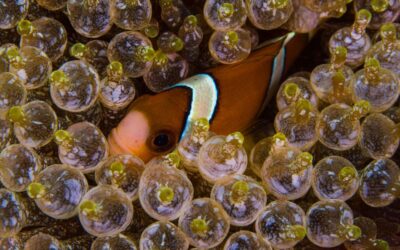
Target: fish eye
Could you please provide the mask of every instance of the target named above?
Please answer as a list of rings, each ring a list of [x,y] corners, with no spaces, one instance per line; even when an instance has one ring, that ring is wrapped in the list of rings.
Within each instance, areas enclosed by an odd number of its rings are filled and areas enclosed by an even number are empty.
[[[163,131],[156,132],[150,139],[150,145],[151,149],[157,152],[162,152],[170,150],[175,144],[175,137],[171,131],[165,130],[161,130]]]

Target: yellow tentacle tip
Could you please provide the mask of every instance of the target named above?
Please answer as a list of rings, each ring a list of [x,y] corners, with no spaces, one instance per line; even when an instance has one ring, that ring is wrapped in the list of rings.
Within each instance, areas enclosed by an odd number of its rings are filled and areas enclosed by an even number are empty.
[[[373,241],[372,246],[375,248],[373,249],[382,250],[389,250],[390,248],[390,247],[387,241],[379,239],[377,239]]]
[[[285,84],[283,91],[283,93],[285,97],[288,101],[292,101],[297,99],[297,98],[300,94],[300,89],[296,83],[294,83],[290,82],[290,83]]]
[[[177,37],[172,41],[171,46],[171,48],[176,52],[181,51],[184,47],[184,43],[182,39],[178,37]]]
[[[161,186],[157,192],[159,201],[163,203],[165,205],[169,205],[173,200],[175,196],[174,190],[171,188],[167,186]]]
[[[25,115],[22,107],[20,106],[12,106],[8,111],[7,116],[8,120],[14,123],[19,123],[19,124],[24,122],[25,120]]]
[[[273,134],[272,140],[274,144],[276,144],[283,145],[287,140],[286,136],[284,136],[286,135],[280,132],[276,133],[274,136]]]
[[[54,141],[59,145],[66,145],[72,143],[73,139],[71,134],[66,130],[59,130],[54,133]]]
[[[116,76],[118,76],[119,77],[123,75],[123,64],[118,61],[112,61],[107,67],[107,75],[111,77]]]
[[[346,79],[344,74],[342,70],[338,70],[333,76],[332,80],[333,84],[339,85],[343,85],[345,83]]]
[[[335,48],[332,53],[333,62],[339,64],[344,63],[346,61],[347,55],[347,50],[346,48],[342,46],[339,46]]]
[[[349,183],[356,178],[357,178],[357,171],[354,167],[350,166],[346,166],[341,169],[338,174],[338,178],[340,182],[345,184]]]
[[[230,134],[226,137],[226,141],[229,143],[231,143],[237,146],[237,147],[241,147],[243,145],[244,141],[244,137],[242,133],[238,132],[235,132]]]
[[[392,23],[385,23],[387,24],[383,24],[380,29],[380,35],[382,39],[392,41],[396,40],[397,33],[396,26]]]
[[[235,46],[239,41],[239,37],[237,32],[235,31],[230,31],[226,32],[226,34],[225,39],[228,44],[228,45],[233,46]]]
[[[289,1],[290,0],[272,0],[272,7],[276,9],[280,9],[284,8],[288,5]]]
[[[195,130],[202,131],[209,131],[210,127],[210,126],[209,122],[207,118],[200,118],[193,121],[193,127]]]
[[[154,19],[152,19],[148,25],[143,29],[143,31],[147,37],[151,38],[155,38],[157,37],[159,33],[159,29],[158,22]]]
[[[81,43],[75,43],[70,49],[70,55],[76,58],[83,58],[85,53],[87,49],[85,45]]]
[[[171,6],[173,5],[173,1],[171,0],[160,0],[160,7],[164,8],[167,7]]]
[[[380,68],[380,63],[376,58],[372,57],[367,57],[369,58],[366,58],[364,67],[365,66],[367,68]]]
[[[116,161],[111,164],[109,170],[110,168],[110,170],[113,174],[114,175],[120,176],[124,174],[125,169],[125,165],[121,162],[120,161]]]
[[[195,234],[201,235],[205,235],[208,231],[209,230],[207,221],[204,219],[199,217],[194,219],[193,219],[191,223],[190,222],[190,227],[191,231]]]
[[[361,229],[357,226],[353,225],[347,225],[345,229],[345,236],[348,240],[352,241],[356,240],[361,237],[362,233]]]
[[[164,159],[167,165],[175,167],[179,167],[181,161],[181,157],[178,151],[179,150],[175,150],[170,153],[164,156]]]
[[[218,12],[218,17],[221,19],[223,19],[231,17],[234,13],[234,7],[232,3],[224,3],[219,7]]]
[[[36,182],[32,182],[32,183],[28,185],[27,189],[27,193],[30,198],[34,199],[38,199],[44,196],[46,192],[45,186],[40,183]]]
[[[8,61],[13,64],[17,64],[22,62],[22,57],[20,55],[19,51],[17,47],[12,47],[7,49],[6,54]]]
[[[27,20],[22,20],[18,23],[17,28],[17,32],[22,36],[31,34],[33,31],[33,26],[31,22]]]
[[[373,11],[379,13],[383,12],[387,10],[389,6],[389,0],[371,0],[371,2],[370,3]]]
[[[303,239],[306,235],[306,230],[304,226],[300,225],[292,225],[288,227],[287,232],[286,234],[288,238],[292,240],[299,241]]]
[[[362,9],[358,11],[356,15],[356,22],[362,23],[364,24],[368,24],[371,20],[372,16],[371,12],[366,9]]]
[[[308,152],[304,152],[300,153],[297,157],[297,159],[298,159],[301,166],[303,167],[307,167],[311,165],[312,165],[313,160],[313,156]]]
[[[239,203],[243,202],[246,198],[250,190],[249,184],[245,181],[241,180],[237,180],[232,186],[231,197],[231,201],[234,203]]]
[[[59,70],[57,70],[52,72],[49,79],[50,83],[55,85],[56,86],[60,87],[67,86],[67,85],[69,81],[66,75],[63,71]]]
[[[371,105],[370,102],[363,100],[356,102],[353,107],[353,114],[356,115],[356,118],[360,118],[364,116],[369,113],[371,109]]]
[[[79,206],[80,211],[86,216],[91,217],[92,217],[96,216],[99,211],[99,207],[94,201],[90,200],[83,200]]]
[[[296,105],[296,109],[299,113],[301,116],[303,113],[307,113],[310,112],[313,108],[313,106],[309,100],[301,98],[301,99],[298,100],[295,105]]]
[[[190,15],[188,16],[184,19],[184,23],[189,25],[192,26],[196,26],[198,24],[198,20],[196,16],[194,15]]]
[[[169,60],[167,54],[166,54],[160,50],[157,50],[155,53],[155,54],[153,59],[155,64],[162,66],[163,65],[167,65]]]
[[[147,62],[152,61],[155,56],[155,52],[156,53],[152,47],[148,46],[139,46],[137,49],[137,53],[136,55],[137,59],[143,62]]]

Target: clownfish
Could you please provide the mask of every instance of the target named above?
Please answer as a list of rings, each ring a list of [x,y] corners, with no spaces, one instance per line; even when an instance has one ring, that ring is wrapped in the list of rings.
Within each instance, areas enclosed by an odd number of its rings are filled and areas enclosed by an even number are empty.
[[[239,64],[217,66],[205,73],[196,75],[183,81],[160,93],[153,95],[143,95],[133,102],[128,113],[110,133],[108,138],[111,154],[131,153],[141,158],[146,162],[156,156],[167,152],[173,149],[179,141],[188,131],[191,121],[200,118],[207,118],[210,123],[210,130],[218,134],[227,134],[234,131],[241,131],[247,128],[267,106],[269,100],[268,93],[272,92],[271,88],[276,88],[286,71],[298,56],[308,42],[308,36],[298,34],[290,32],[269,42],[261,48],[252,52],[250,56]]]

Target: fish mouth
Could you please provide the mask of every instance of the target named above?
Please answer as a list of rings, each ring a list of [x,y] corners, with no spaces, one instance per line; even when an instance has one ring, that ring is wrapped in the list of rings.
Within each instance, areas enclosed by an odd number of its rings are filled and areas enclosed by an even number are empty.
[[[138,157],[140,157],[145,163],[153,157],[172,151],[178,142],[178,138],[175,133],[173,127],[166,125],[155,123],[145,114],[147,113],[137,110],[131,110],[118,126],[111,131],[108,140],[111,155],[124,154],[133,154]]]
[[[108,141],[111,155],[124,154],[128,153],[133,154],[141,158],[142,160],[147,161],[152,156],[151,152],[147,147],[147,140],[150,135],[150,124],[145,114],[139,111],[133,111],[128,113],[126,117],[122,120],[118,127],[114,128],[111,132],[108,138]]]

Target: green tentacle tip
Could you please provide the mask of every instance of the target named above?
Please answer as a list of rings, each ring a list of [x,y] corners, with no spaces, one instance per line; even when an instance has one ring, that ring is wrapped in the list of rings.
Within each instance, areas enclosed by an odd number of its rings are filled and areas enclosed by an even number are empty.
[[[157,50],[159,51],[155,52],[155,55],[153,59],[156,64],[161,65],[165,65],[167,64],[169,60],[167,55],[163,52],[161,50]]]
[[[348,225],[350,226],[346,226],[345,233],[346,239],[352,241],[356,240],[361,237],[362,233],[361,229],[357,226],[353,225]]]
[[[152,38],[154,38],[158,36],[159,30],[157,27],[153,26],[149,26],[144,29],[144,33],[145,33],[147,37]]]
[[[154,38],[158,36],[159,32],[159,29],[158,24],[156,20],[152,20],[144,29],[144,32],[146,36],[150,38]]]
[[[118,161],[116,161],[111,164],[109,168],[110,170],[113,174],[114,175],[120,176],[124,174],[125,168],[124,164],[122,162]]]
[[[296,102],[296,108],[298,111],[298,112],[302,113],[303,111],[310,112],[312,110],[313,106],[309,100],[302,98],[300,99]]]
[[[207,118],[201,118],[194,120],[193,125],[194,129],[200,131],[209,131],[210,127],[210,126],[209,122]]]
[[[195,234],[201,235],[205,235],[208,232],[209,228],[208,229],[208,224],[205,219],[199,217],[194,219],[193,219],[191,223],[190,222],[190,227],[191,231]]]
[[[273,0],[272,3],[272,7],[278,9],[279,9],[283,8],[287,6],[289,2],[288,0]]]
[[[13,106],[8,110],[8,114],[7,114],[9,122],[10,121],[16,123],[21,123],[25,121],[25,115],[22,107],[20,106]]]
[[[17,47],[12,47],[8,49],[7,48],[6,55],[8,60],[13,63],[13,62],[17,62],[17,63],[22,61],[22,59],[19,53],[19,51]]]
[[[366,9],[362,9],[358,11],[356,15],[356,20],[357,22],[368,23],[371,21],[372,16],[371,12]]]
[[[346,61],[347,55],[347,50],[346,48],[342,46],[337,46],[333,51],[333,61],[336,63],[344,63]]]
[[[177,37],[172,41],[171,46],[171,48],[176,52],[181,51],[184,47],[184,43],[182,39],[178,37]]]
[[[155,56],[155,52],[153,48],[149,46],[139,46],[137,50],[137,57],[140,61],[144,62],[148,62],[152,60],[153,60],[154,56]]]
[[[161,187],[160,187],[157,193],[158,193],[158,199],[165,205],[166,205],[170,204],[173,200],[175,196],[174,190],[171,188],[167,186],[163,186]]]
[[[66,130],[59,130],[55,132],[54,137],[54,141],[59,145],[72,142],[72,137],[70,133]]]
[[[313,156],[308,152],[304,152],[300,153],[297,157],[297,158],[300,162],[300,165],[306,167],[310,166],[312,164],[313,160]]]
[[[232,3],[224,3],[219,7],[218,12],[218,17],[222,19],[231,17],[234,13],[234,7]]]
[[[26,35],[27,35],[31,34],[33,30],[33,26],[31,22],[27,20],[22,20],[18,23],[17,27],[17,31],[21,36]]]
[[[376,58],[372,57],[368,57],[365,61],[365,65],[363,65],[367,68],[380,68],[380,63]]]
[[[342,70],[338,70],[333,76],[332,81],[335,84],[344,84],[345,80],[345,76]]]
[[[387,241],[379,239],[375,239],[377,240],[374,240],[372,246],[373,244],[374,249],[381,250],[389,250],[390,248],[390,247]]]
[[[275,135],[273,135],[272,139],[275,144],[278,143],[285,142],[287,139],[285,135],[286,134],[284,134],[280,132],[276,133]]]
[[[294,83],[290,82],[285,85],[283,91],[284,96],[289,100],[293,100],[297,98],[298,97],[300,93],[300,89],[296,83]]]
[[[228,44],[233,46],[237,44],[239,41],[239,37],[237,32],[235,31],[228,31],[227,33],[226,31],[226,36],[225,38],[228,43]]]
[[[226,140],[227,142],[232,143],[238,146],[239,147],[243,145],[244,141],[244,137],[242,133],[238,132],[236,132],[229,134],[226,138]]]
[[[347,11],[347,5],[343,5],[339,7],[336,11],[337,12],[336,17],[339,18],[343,16]],[[350,1],[351,3],[351,0]]]
[[[345,166],[340,170],[338,174],[338,178],[341,183],[349,183],[356,178],[357,178],[357,171],[354,167],[350,166]]]
[[[371,108],[371,106],[370,102],[363,100],[356,102],[353,107],[353,111],[356,112],[354,113],[361,117],[365,115],[370,112]]]
[[[94,202],[90,200],[86,200],[82,201],[79,207],[80,211],[85,215],[88,216],[92,216],[96,215],[99,209],[98,205]]]
[[[181,161],[181,157],[178,151],[176,150],[175,150],[170,153],[164,156],[164,157],[166,161],[169,166],[179,167]]]
[[[81,43],[75,43],[70,49],[70,55],[76,58],[82,58],[84,55],[87,49],[85,45]]]
[[[392,23],[385,23],[387,24],[383,24],[380,29],[380,36],[383,38],[381,39],[392,40],[396,40],[397,31],[395,25]]]
[[[380,73],[380,67],[381,69],[380,63],[376,58],[372,57],[367,57],[369,58],[366,58],[364,66],[365,73],[364,73],[367,80],[372,83],[378,83],[381,77],[379,73]]]
[[[306,235],[306,230],[304,226],[300,225],[290,225],[288,229],[288,237],[294,240],[299,241],[303,239]]]
[[[160,6],[163,7],[168,7],[173,5],[173,1],[171,0],[160,0]]]
[[[238,180],[232,186],[231,197],[231,201],[232,199],[233,203],[239,203],[243,202],[246,198],[248,193],[249,193],[250,189],[249,185],[246,181]]]
[[[64,72],[60,70],[57,70],[52,72],[49,79],[51,84],[53,84],[57,86],[63,86],[67,84],[68,83],[68,79]]]
[[[249,192],[249,186],[247,182],[245,181],[239,180],[235,182],[232,186],[232,190],[233,192],[245,194]]]
[[[44,196],[46,192],[45,187],[45,186],[40,183],[36,182],[32,182],[32,183],[28,185],[27,189],[27,193],[30,198],[34,199],[38,199]]]
[[[138,0],[128,0],[127,3],[128,5],[133,7],[138,6],[140,6],[140,1]]]
[[[196,16],[194,15],[190,15],[188,16],[184,19],[184,23],[189,24],[191,26],[196,26],[198,24],[198,20]]]
[[[110,76],[122,76],[123,74],[123,64],[118,61],[112,61],[107,67],[107,74]]]
[[[386,11],[388,9],[389,5],[389,0],[371,0],[371,6],[374,12],[380,13]]]

